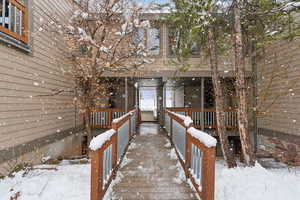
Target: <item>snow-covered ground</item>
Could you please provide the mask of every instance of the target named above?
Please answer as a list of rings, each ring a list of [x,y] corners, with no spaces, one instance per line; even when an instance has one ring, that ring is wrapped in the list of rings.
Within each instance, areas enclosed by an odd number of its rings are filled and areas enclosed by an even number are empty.
[[[58,165],[47,165],[37,166],[38,169],[33,170],[23,177],[23,172],[18,172],[14,178],[7,178],[0,181],[0,200],[8,200],[17,193],[19,192],[20,196],[17,200],[89,200],[90,182],[90,164],[70,164],[67,160]],[[216,200],[280,200],[284,199],[291,200],[300,200],[300,167],[296,168],[266,169],[257,164],[255,168],[246,168],[240,167],[233,169],[227,169],[222,161],[217,161],[216,170]],[[184,179],[180,171],[175,179],[180,183],[180,179]],[[122,178],[122,174],[118,174],[118,178],[115,184]],[[170,156],[173,160],[175,152],[171,151]],[[180,170],[180,164],[176,167]]]

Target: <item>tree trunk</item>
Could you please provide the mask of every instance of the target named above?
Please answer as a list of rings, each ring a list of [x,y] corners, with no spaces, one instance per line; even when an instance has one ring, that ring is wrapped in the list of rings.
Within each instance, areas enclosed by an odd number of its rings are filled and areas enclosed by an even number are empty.
[[[210,60],[210,64],[212,72],[212,77],[214,89],[215,97],[216,111],[217,129],[220,140],[222,150],[224,158],[227,163],[228,167],[231,168],[236,167],[236,163],[232,152],[229,147],[229,143],[228,138],[226,134],[225,120],[224,103],[224,94],[222,89],[220,77],[218,71],[218,61],[216,44],[214,36],[212,30],[209,30],[208,36],[209,48]]]
[[[242,149],[244,160],[247,166],[255,166],[255,158],[252,147],[248,128],[249,124],[248,120],[247,107],[247,92],[245,76],[245,57],[243,54],[242,31],[241,33],[240,9],[240,1],[236,0],[234,3],[234,14],[235,22],[234,26],[235,36],[235,59],[236,81],[236,90],[238,98],[238,121],[239,131]]]

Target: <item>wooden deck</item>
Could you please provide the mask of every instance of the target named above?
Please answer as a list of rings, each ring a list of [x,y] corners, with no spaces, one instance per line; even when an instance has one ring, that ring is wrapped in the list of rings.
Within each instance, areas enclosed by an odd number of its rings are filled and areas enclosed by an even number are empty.
[[[142,123],[140,127],[137,135],[130,146],[126,156],[127,157],[124,161],[119,172],[124,176],[119,183],[113,187],[113,197],[110,199],[135,200],[188,200],[197,199],[194,192],[186,182],[178,183],[175,178],[177,173],[176,164],[178,160],[172,160],[169,154],[171,147],[164,147],[169,142],[161,129],[160,131],[157,123]]]

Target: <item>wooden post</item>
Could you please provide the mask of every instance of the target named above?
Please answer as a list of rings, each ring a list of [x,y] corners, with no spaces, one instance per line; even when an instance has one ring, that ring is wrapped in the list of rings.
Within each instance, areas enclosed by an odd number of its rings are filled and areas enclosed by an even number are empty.
[[[131,126],[132,114],[129,119],[129,138],[130,140],[133,135],[133,132],[131,128]]]
[[[190,118],[192,119],[192,108],[185,108],[187,109],[187,113]]]
[[[108,112],[108,126],[111,127],[112,126],[113,116],[113,110],[109,109]]]
[[[203,190],[203,199],[206,200],[214,200],[214,196],[215,180],[215,147],[211,148],[207,148],[204,152],[203,163],[204,163],[202,176]]]
[[[97,151],[91,151],[91,192],[90,196],[91,200],[100,200],[103,196],[104,195],[102,190],[103,184],[103,152],[100,152],[99,150]]]
[[[186,129],[186,134],[185,139],[186,137],[185,153],[185,168],[186,178],[189,178],[189,169],[191,166],[191,144],[190,137],[187,131],[189,127],[187,128]]]
[[[168,112],[168,114],[170,118],[170,134],[171,144],[174,145],[173,140],[173,120],[171,116],[169,114]]]
[[[116,132],[113,136],[113,140],[112,155],[112,165],[113,169],[117,166],[118,158],[118,128],[117,123],[112,123],[112,130],[113,128]],[[114,179],[115,177],[116,173],[115,175],[114,173]]]
[[[114,170],[117,165],[117,146],[118,140],[116,139],[118,139],[117,135],[118,137],[117,133],[113,135],[112,138],[113,143],[112,148],[112,167]]]

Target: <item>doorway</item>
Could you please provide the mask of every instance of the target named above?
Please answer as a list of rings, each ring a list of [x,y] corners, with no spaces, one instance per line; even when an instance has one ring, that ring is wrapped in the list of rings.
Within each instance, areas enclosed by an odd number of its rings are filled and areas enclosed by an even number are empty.
[[[141,112],[141,119],[142,121],[153,122],[157,121],[157,91],[156,87],[141,87],[139,90],[139,104]]]

